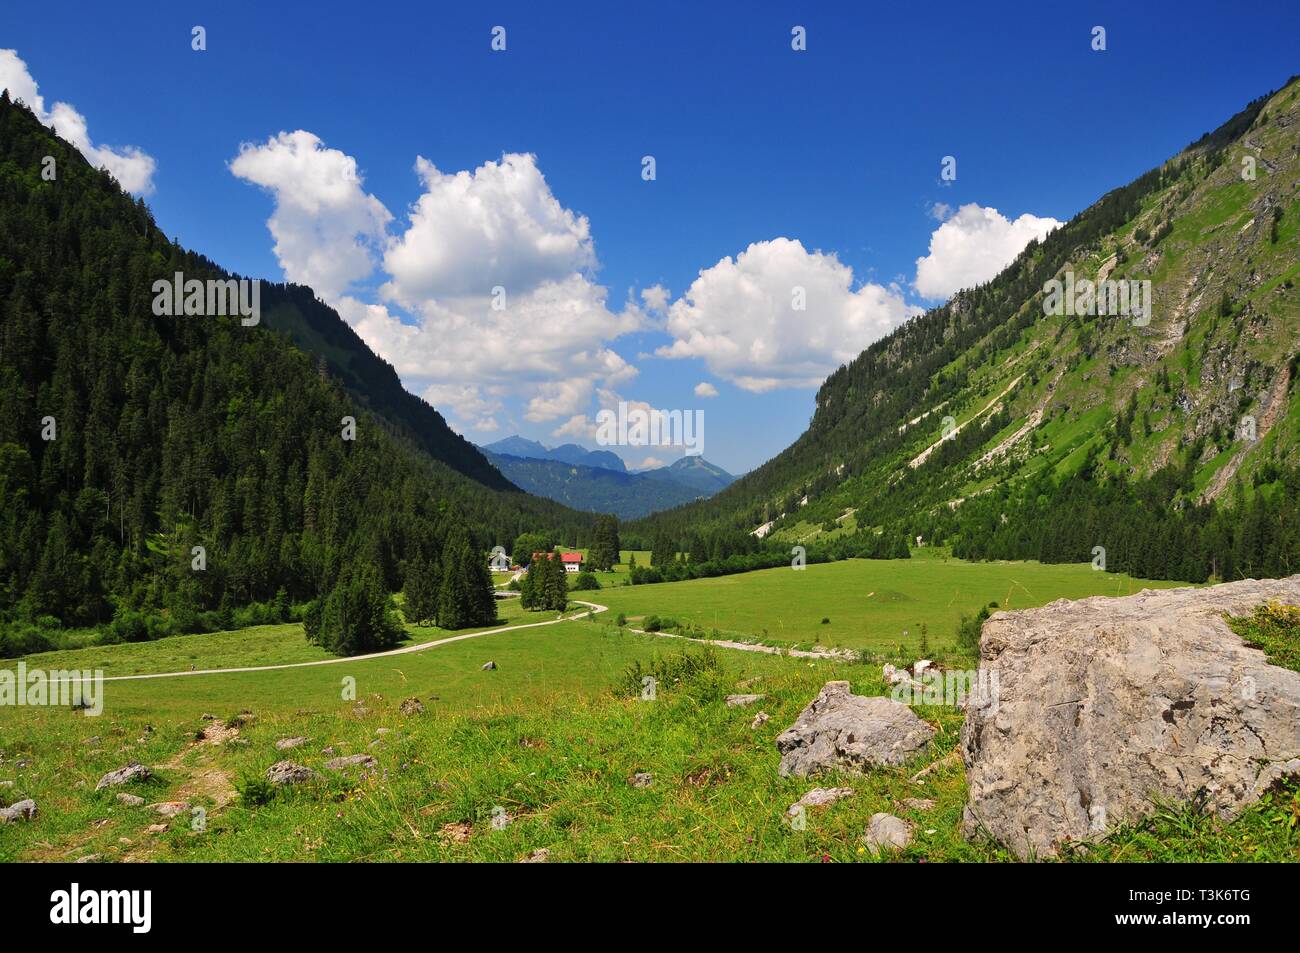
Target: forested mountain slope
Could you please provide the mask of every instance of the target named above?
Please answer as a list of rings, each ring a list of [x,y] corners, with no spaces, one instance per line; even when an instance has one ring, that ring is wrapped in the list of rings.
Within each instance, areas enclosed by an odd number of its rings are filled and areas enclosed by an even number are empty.
[[[631,532],[683,534],[701,526],[756,530],[787,542],[828,542],[888,530],[952,545],[958,554],[976,557],[1088,561],[1097,546],[1108,552],[1110,565],[1150,577],[1199,578],[1294,572],[1300,563],[1297,390],[1295,383],[1300,334],[1300,84],[1294,79],[1281,90],[1260,99],[1169,161],[1105,196],[1041,242],[1032,244],[998,277],[909,322],[830,376],[820,389],[811,426],[790,448],[719,494],[629,527]],[[1129,314],[1047,314],[1048,281],[1150,281],[1153,305],[1146,321]]]
[[[390,368],[364,357],[305,289],[267,288],[262,303],[275,319],[244,327],[238,317],[155,316],[153,283],[181,271],[187,279],[228,279],[216,265],[166,239],[147,210],[5,93],[0,96],[0,622],[37,621],[45,625],[89,625],[133,613],[161,626],[188,630],[199,616],[254,601],[307,599],[330,589],[350,566],[378,575],[389,592],[400,589],[409,566],[437,564],[449,537],[465,527],[477,551],[511,543],[522,530],[551,529],[574,543],[592,518],[511,489],[493,490],[465,475],[508,488],[481,455],[447,430],[431,407],[391,392]],[[276,329],[298,321],[346,357],[320,364]],[[355,439],[345,439],[344,417],[356,418]],[[58,173],[47,182],[48,156]]]
[[[373,352],[347,323],[307,286],[264,283],[262,290],[263,321],[271,328],[286,332],[299,347],[317,356],[329,375],[340,380],[353,400],[382,416],[427,454],[488,487],[510,490],[511,484],[492,466],[476,446],[449,428],[441,414],[424,400],[406,391],[393,367]]]

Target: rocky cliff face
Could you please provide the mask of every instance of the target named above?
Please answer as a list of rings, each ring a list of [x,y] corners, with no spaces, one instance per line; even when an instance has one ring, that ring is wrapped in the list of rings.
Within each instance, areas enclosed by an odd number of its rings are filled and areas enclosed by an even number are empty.
[[[1281,580],[1243,581],[1201,589],[1146,590],[1132,597],[1062,600],[1034,610],[996,613],[984,624],[980,667],[990,669],[998,691],[983,708],[969,707],[960,743],[970,786],[962,829],[968,837],[988,834],[1022,858],[1054,855],[1066,841],[1085,841],[1151,812],[1158,802],[1179,803],[1202,798],[1207,810],[1229,819],[1283,777],[1300,773],[1300,673],[1269,664],[1263,652],[1249,646],[1224,622],[1271,600],[1300,605],[1300,575]]]

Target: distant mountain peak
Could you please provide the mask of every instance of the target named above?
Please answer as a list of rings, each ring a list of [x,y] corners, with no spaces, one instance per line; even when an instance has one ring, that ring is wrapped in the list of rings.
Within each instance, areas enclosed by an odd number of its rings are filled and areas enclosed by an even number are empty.
[[[589,450],[575,443],[568,443],[550,449],[539,442],[517,435],[512,435],[480,448],[492,454],[505,455],[527,459],[560,461],[566,463],[626,473],[627,468],[622,458],[612,451],[604,450]]]

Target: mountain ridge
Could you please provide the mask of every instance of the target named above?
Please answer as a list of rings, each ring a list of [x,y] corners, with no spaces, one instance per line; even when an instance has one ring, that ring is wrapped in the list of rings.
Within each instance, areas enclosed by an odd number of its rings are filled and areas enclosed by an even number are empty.
[[[411,567],[434,567],[467,533],[474,550],[509,544],[522,532],[545,529],[578,546],[594,522],[591,516],[524,493],[507,482],[475,451],[459,463],[496,484],[489,487],[429,451],[438,445],[453,453],[463,445],[430,406],[406,395],[356,392],[368,382],[395,382],[391,368],[372,354],[332,365],[354,375],[352,390],[320,355],[301,348],[276,322],[246,325],[235,315],[159,315],[152,284],[177,272],[200,282],[238,278],[163,235],[143,201],[135,200],[6,92],[0,94],[0,528],[0,623],[93,626],[111,621],[111,638],[133,640],[230,626],[241,606],[263,605],[281,620],[290,603],[316,599],[350,576],[370,590],[399,592]],[[312,293],[268,284],[267,305],[278,316],[287,299]],[[57,162],[57,180],[41,177],[46,156]],[[343,333],[332,310],[322,328]]]
[[[1157,480],[1169,498],[1167,529],[1192,533],[1192,551],[1216,549],[1203,533],[1224,532],[1201,507],[1229,496],[1285,508],[1288,492],[1282,475],[1297,463],[1296,365],[1300,315],[1295,292],[1300,178],[1300,90],[1294,77],[1129,184],[1112,190],[1021,254],[995,278],[906,323],[829,376],[818,391],[812,424],[791,446],[717,495],[649,518],[628,528],[645,536],[707,524],[751,531],[766,525],[775,538],[805,542],[890,530],[947,541],[967,555],[998,553],[998,558],[1089,557],[1079,537],[1059,551],[1032,500],[1077,484],[1106,513],[1120,511],[1104,494],[1133,494]],[[1075,275],[1093,281],[1150,281],[1155,315],[1146,325],[1110,315],[1051,315],[1043,305],[1048,281]],[[1144,576],[1169,569],[1107,518],[1099,524]],[[1257,439],[1238,444],[1232,433],[1250,417]],[[1270,565],[1257,551],[1240,564]],[[1028,536],[1020,544],[1005,540],[1017,527]],[[1292,545],[1274,535],[1280,553]],[[1216,555],[1208,572],[1224,569]]]
[[[489,460],[511,480],[529,492],[577,509],[598,513],[611,513],[622,519],[634,519],[711,494],[733,479],[720,468],[694,457],[686,457],[669,466],[640,471],[618,470],[545,457],[522,457],[484,449]],[[508,438],[493,445],[521,447],[527,444],[542,445],[520,438],[515,442]]]

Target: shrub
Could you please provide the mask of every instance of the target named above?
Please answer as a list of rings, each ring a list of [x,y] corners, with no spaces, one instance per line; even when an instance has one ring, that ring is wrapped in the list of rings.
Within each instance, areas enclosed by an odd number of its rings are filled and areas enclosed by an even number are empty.
[[[962,613],[956,632],[956,640],[960,648],[967,653],[973,655],[978,655],[983,622],[989,618],[990,608],[997,609],[997,603],[992,603],[984,607],[973,617]]]
[[[594,590],[599,590],[601,587],[599,582],[593,573],[584,571],[577,574],[572,586],[573,590],[587,591]]]
[[[660,619],[657,615],[651,615],[644,620],[643,625],[644,630],[648,632],[656,632],[660,631],[662,627],[662,623]]]
[[[0,658],[14,658],[24,655],[53,650],[56,646],[49,636],[44,631],[29,625],[13,624],[0,633]]]
[[[149,637],[147,620],[143,614],[137,611],[128,609],[120,609],[108,628],[105,641],[118,642],[139,642],[146,641]]]
[[[709,646],[699,650],[691,650],[665,656],[655,656],[647,666],[638,660],[626,669],[615,683],[613,693],[619,697],[641,697],[646,676],[654,679],[657,692],[683,690],[697,697],[709,697],[719,694],[722,685],[723,667],[717,650]]]
[[[253,774],[244,774],[234,783],[242,804],[249,807],[263,805],[270,802],[276,794],[276,789],[266,778]]]

